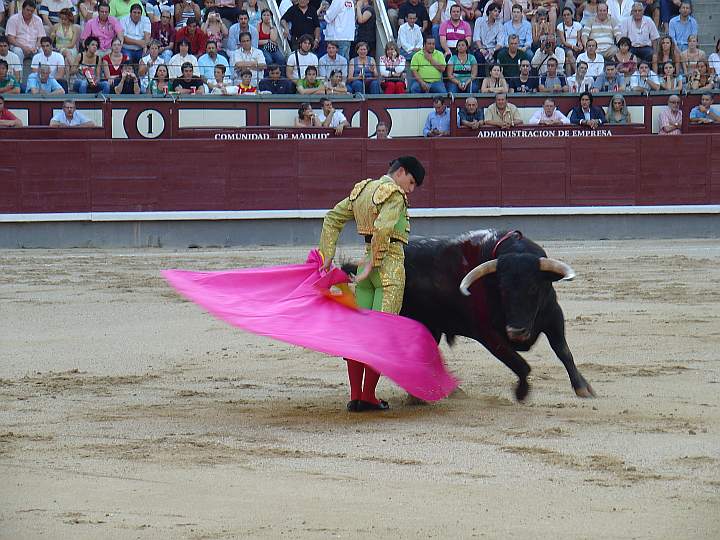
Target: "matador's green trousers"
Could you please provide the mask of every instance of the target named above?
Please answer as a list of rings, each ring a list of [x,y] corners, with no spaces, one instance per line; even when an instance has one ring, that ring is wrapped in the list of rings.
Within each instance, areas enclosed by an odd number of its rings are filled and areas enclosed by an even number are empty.
[[[363,308],[395,314],[399,313],[402,306],[405,282],[404,255],[403,244],[399,242],[390,242],[388,251],[384,255],[380,266],[373,269],[367,279],[357,283],[355,290],[358,305]],[[370,253],[370,244],[366,245],[366,256]]]

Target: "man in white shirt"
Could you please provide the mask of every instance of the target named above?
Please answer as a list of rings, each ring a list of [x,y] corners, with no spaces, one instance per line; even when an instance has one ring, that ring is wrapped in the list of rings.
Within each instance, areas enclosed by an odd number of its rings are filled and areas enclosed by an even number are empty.
[[[554,100],[551,98],[547,98],[543,104],[543,108],[535,112],[528,122],[531,125],[569,125],[570,121],[564,114],[557,109]]]
[[[0,59],[7,61],[9,68],[9,74],[15,77],[18,81],[22,81],[22,63],[17,54],[9,50],[9,43],[6,36],[0,36]]]
[[[143,56],[150,41],[151,31],[151,24],[148,17],[142,15],[142,8],[140,4],[136,3],[131,6],[130,14],[120,19],[124,34],[124,38],[122,52],[128,56],[129,61],[133,64],[138,64]]]
[[[299,41],[299,47],[292,53],[288,56],[286,70],[286,74],[287,78],[296,83],[300,78],[304,78],[305,74],[305,70],[310,64],[318,68],[319,61],[317,57],[314,53],[310,52],[313,44],[313,38],[308,34],[304,34]]]
[[[356,20],[355,8],[353,0],[333,0],[325,14],[324,19],[326,23],[325,34],[326,41],[331,41],[336,42],[339,54],[348,61],[351,44],[355,36]]]
[[[586,44],[586,51],[577,56],[577,63],[583,62],[587,63],[588,67],[587,75],[594,79],[600,76],[604,71],[604,66],[605,60],[603,55],[597,53],[597,49],[598,45],[595,39],[589,39]]]
[[[186,61],[192,64],[194,69],[193,74],[195,76],[199,76],[199,70],[197,58],[193,55],[189,53],[190,47],[190,42],[185,39],[179,42],[178,45],[179,52],[172,57],[168,63],[169,76],[172,81],[182,76],[182,71],[181,67]]]
[[[65,79],[65,59],[61,54],[52,50],[52,42],[49,37],[43,37],[40,41],[41,49],[32,59],[31,65],[32,73],[28,78],[37,78],[41,64],[50,66],[50,77],[56,80],[63,88],[67,93],[67,82]]]
[[[343,113],[334,109],[332,102],[329,98],[324,97],[320,99],[321,111],[317,114],[317,118],[323,127],[330,128],[334,128],[337,136],[341,135],[345,127],[350,127],[350,125]]]
[[[261,50],[252,47],[252,35],[248,32],[241,32],[239,37],[240,47],[230,53],[230,61],[235,70],[235,75],[234,79],[237,84],[241,81],[240,73],[246,69],[252,71],[252,85],[257,86],[266,67],[265,61],[265,57]]]
[[[651,18],[643,15],[644,11],[643,5],[639,2],[635,2],[632,8],[630,17],[622,21],[620,25],[620,33],[621,37],[628,37],[632,45],[631,50],[633,54],[646,61],[651,62],[655,46],[660,38],[658,30],[655,24]]]
[[[401,53],[406,59],[409,62],[414,54],[423,47],[423,38],[422,31],[417,24],[417,14],[411,11],[407,16],[407,21],[399,27],[398,34],[398,45]]]

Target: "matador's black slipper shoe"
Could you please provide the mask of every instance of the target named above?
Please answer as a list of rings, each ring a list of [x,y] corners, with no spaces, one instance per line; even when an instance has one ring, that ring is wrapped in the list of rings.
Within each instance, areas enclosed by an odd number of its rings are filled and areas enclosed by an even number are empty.
[[[358,407],[360,400],[352,400],[347,403],[347,410],[350,412],[359,412],[359,408]]]
[[[379,403],[376,404],[361,400],[358,402],[358,406],[357,410],[361,412],[368,411],[383,411],[391,409],[388,402],[383,400],[379,400]]]

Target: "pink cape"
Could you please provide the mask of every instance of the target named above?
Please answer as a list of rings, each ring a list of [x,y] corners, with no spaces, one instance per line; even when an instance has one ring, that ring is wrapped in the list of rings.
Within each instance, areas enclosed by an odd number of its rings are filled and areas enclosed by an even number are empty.
[[[366,364],[389,378],[413,396],[429,401],[441,400],[457,387],[457,380],[446,371],[436,342],[425,326],[418,322],[401,316],[346,306],[328,297],[330,286],[348,282],[348,276],[337,267],[326,272],[321,270],[322,260],[318,250],[312,250],[306,264],[212,272],[195,272],[179,270],[166,270],[161,273],[176,290],[214,315],[232,325],[254,333],[335,356],[351,358]]]

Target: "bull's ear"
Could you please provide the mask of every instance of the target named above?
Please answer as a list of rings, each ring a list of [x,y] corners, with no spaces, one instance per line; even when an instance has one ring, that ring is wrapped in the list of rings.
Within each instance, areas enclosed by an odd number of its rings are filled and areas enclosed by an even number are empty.
[[[540,271],[547,275],[551,281],[566,281],[573,280],[576,275],[575,271],[567,264],[555,259],[540,257],[539,260],[539,267]]]

